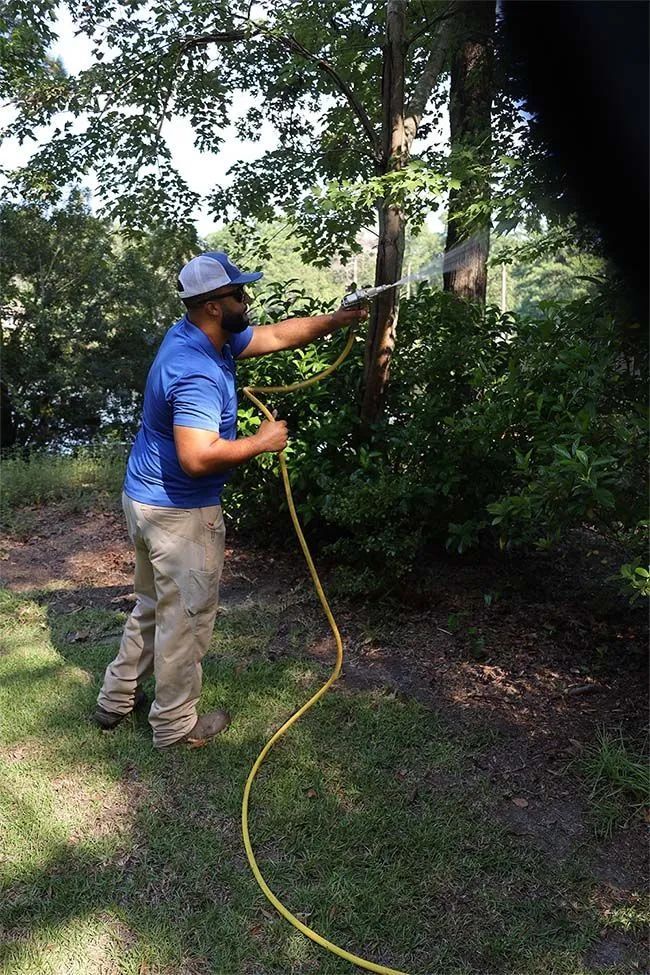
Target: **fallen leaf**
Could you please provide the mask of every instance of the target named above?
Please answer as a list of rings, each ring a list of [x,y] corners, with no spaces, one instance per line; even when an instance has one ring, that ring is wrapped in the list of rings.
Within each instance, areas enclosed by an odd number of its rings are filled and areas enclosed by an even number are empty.
[[[519,808],[525,808],[529,805],[528,801],[524,798],[513,798],[511,802]]]
[[[316,790],[314,788],[310,788],[306,790],[305,794],[307,798],[316,798],[318,794]]]

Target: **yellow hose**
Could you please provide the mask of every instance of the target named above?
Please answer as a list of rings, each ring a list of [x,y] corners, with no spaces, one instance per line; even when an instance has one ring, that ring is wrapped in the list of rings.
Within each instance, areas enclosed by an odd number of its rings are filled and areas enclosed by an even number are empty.
[[[364,959],[336,945],[304,924],[284,906],[271,890],[261,874],[251,844],[248,825],[249,798],[252,784],[263,761],[276,741],[308,710],[323,696],[340,675],[343,661],[343,647],[339,631],[323,590],[295,511],[284,452],[279,452],[279,462],[292,521],[318,595],[336,642],[337,652],[334,670],[324,685],[276,731],[260,752],[249,773],[244,790],[242,806],[242,829],[244,845],[251,869],[260,888],[276,910],[300,932],[327,950],[362,968],[380,975],[406,975],[406,973]],[[288,386],[262,387],[245,387],[243,392],[258,408],[268,420],[273,420],[272,413],[256,398],[255,393],[284,393],[307,387],[325,378],[338,368],[350,352],[354,339],[354,334],[351,328],[345,348],[337,360],[330,366],[314,377]]]

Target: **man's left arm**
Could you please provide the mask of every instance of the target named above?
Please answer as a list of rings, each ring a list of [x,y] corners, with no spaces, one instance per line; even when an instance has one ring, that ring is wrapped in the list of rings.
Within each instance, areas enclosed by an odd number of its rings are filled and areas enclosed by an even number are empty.
[[[292,318],[273,325],[254,326],[251,340],[237,358],[242,359],[265,355],[273,352],[302,347],[323,336],[343,327],[353,325],[367,318],[367,309],[355,309],[347,310],[339,309],[334,313],[304,318]]]

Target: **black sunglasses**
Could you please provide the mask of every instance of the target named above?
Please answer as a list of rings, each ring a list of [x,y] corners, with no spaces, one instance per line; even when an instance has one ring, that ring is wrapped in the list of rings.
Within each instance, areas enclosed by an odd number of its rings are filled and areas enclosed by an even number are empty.
[[[243,302],[245,294],[245,288],[241,286],[230,291],[216,296],[212,298],[206,300],[210,301],[214,301],[219,300],[223,298],[232,296],[235,297],[238,302]]]

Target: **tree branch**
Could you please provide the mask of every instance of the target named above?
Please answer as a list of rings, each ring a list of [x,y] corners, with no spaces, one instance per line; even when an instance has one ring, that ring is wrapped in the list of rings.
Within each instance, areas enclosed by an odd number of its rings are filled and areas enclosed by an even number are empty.
[[[279,35],[258,26],[253,31],[233,31],[205,34],[188,39],[181,44],[181,54],[194,47],[214,43],[226,43],[246,39],[251,39],[257,35],[263,35],[288,47],[305,59],[316,65],[333,80],[337,87],[345,96],[367,135],[375,158],[379,158],[380,148],[378,136],[363,106],[348,83],[340,76],[331,63],[308,50],[293,35]]]
[[[456,14],[455,3],[451,2],[441,14],[430,21],[428,19],[424,27],[406,39],[405,43],[407,49],[420,37],[438,25]],[[425,19],[426,17],[426,9],[425,12]]]
[[[245,31],[241,30],[198,35],[187,39],[181,42],[180,48],[181,54],[194,47],[206,45],[210,43],[224,43],[247,39],[251,39],[258,31]]]
[[[340,91],[344,94],[368,136],[375,158],[379,158],[380,150],[379,140],[372,124],[363,106],[348,83],[337,73],[331,63],[309,51],[291,35],[283,35],[275,38],[288,45],[291,49],[316,65],[333,79]]]
[[[168,108],[174,91],[175,85],[176,70],[180,61],[183,52],[180,48],[176,56],[169,85],[161,112],[157,132],[157,142],[160,142],[162,130]]]
[[[451,34],[450,19],[450,14],[443,18],[439,18],[439,28],[432,40],[433,46],[421,75],[416,85],[409,103],[405,111],[405,127],[406,147],[409,151],[426,108],[427,102],[444,66],[448,51],[448,42]]]

